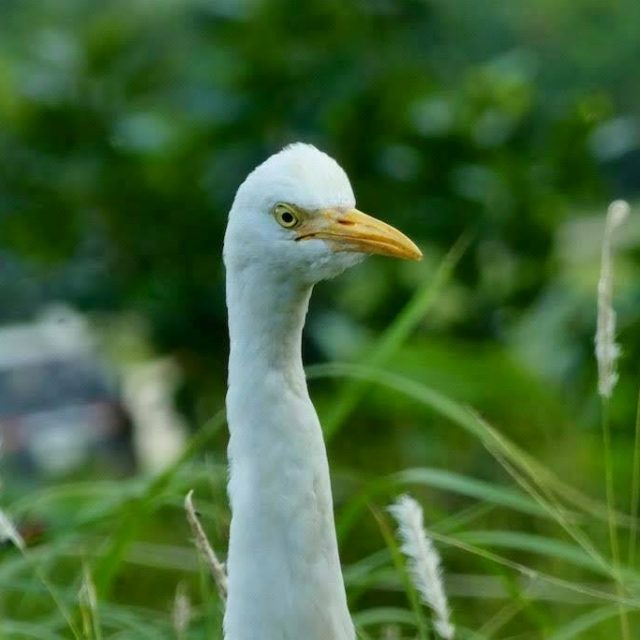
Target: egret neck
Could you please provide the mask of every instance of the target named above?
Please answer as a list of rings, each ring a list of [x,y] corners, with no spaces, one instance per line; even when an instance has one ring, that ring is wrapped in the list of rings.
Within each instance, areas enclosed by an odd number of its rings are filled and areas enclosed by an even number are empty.
[[[305,640],[353,640],[355,635],[347,607],[335,532],[329,471],[320,424],[308,394],[302,363],[301,338],[312,286],[254,263],[227,266],[227,299],[231,342],[227,404],[230,433],[229,451],[230,467],[229,491],[233,512],[228,563],[229,591],[224,631],[228,640],[300,640],[303,629]]]

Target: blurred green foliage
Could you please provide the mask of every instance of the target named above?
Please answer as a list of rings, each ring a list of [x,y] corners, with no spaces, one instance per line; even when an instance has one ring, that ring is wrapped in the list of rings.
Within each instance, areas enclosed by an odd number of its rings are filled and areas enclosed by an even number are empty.
[[[353,1],[313,0],[301,7],[294,0],[205,2],[199,0],[150,2],[4,1],[0,28],[0,217],[3,257],[0,312],[4,319],[26,318],[46,300],[64,298],[90,311],[136,310],[149,321],[157,349],[181,353],[194,385],[225,357],[225,320],[220,250],[225,218],[238,183],[253,166],[282,145],[298,139],[314,142],[338,158],[350,174],[362,208],[391,219],[436,255],[449,247],[464,229],[476,238],[458,273],[459,286],[441,328],[473,340],[503,338],[514,316],[527,309],[556,272],[555,233],[571,210],[638,189],[632,173],[639,156],[634,110],[640,91],[637,74],[620,75],[636,63],[639,45],[631,27],[639,10],[632,0],[611,5],[595,0],[515,8],[494,2]],[[369,328],[386,324],[414,285],[429,276],[429,270],[381,263],[333,288],[322,287],[312,313],[336,306],[343,316]]]
[[[0,4],[0,321],[27,320],[46,301],[64,299],[97,316],[135,312],[147,321],[155,350],[176,354],[187,376],[181,403],[195,426],[223,404],[227,347],[221,245],[226,216],[238,184],[255,165],[283,145],[296,140],[312,142],[336,157],[350,175],[361,208],[391,221],[416,239],[426,254],[423,264],[411,265],[374,259],[315,293],[306,337],[308,361],[365,360],[379,337],[413,293],[429,282],[444,254],[464,232],[472,239],[458,267],[406,345],[397,348],[384,366],[475,406],[523,445],[588,492],[602,494],[592,343],[599,245],[606,202],[613,197],[635,198],[640,190],[640,73],[639,4],[634,0],[543,0],[528,4],[487,0],[113,0],[3,0]],[[387,389],[371,390],[333,442],[338,503],[369,476],[413,465],[434,464],[476,477],[505,480],[476,443]],[[623,233],[616,288],[623,350],[622,381],[612,411],[624,497],[638,377],[640,297],[640,225],[632,221]],[[320,412],[329,416],[342,385],[323,381],[312,383]],[[434,506],[428,515],[437,519],[465,504],[428,495]],[[364,537],[345,542],[345,557],[352,562],[372,547]],[[513,517],[500,521],[503,528],[532,526],[528,519]],[[522,605],[531,619],[543,615]]]
[[[27,286],[24,278],[3,283],[3,316],[23,316],[45,297],[64,296],[86,308],[139,310],[151,321],[158,347],[217,350],[224,322],[219,241],[235,188],[250,168],[283,144],[298,139],[313,141],[340,159],[351,177],[363,208],[384,215],[427,243],[446,249],[464,229],[474,229],[477,241],[460,274],[473,310],[462,322],[473,335],[494,336],[501,330],[497,307],[523,309],[550,278],[554,232],[570,208],[606,195],[593,151],[598,132],[621,116],[640,91],[635,76],[616,83],[609,73],[632,66],[639,49],[628,28],[637,3],[618,3],[615,9],[601,2],[559,3],[518,10],[489,2],[345,2],[313,0],[302,8],[294,1],[251,2],[3,2],[0,52],[1,194],[2,240],[10,258],[29,265],[16,268],[41,284]],[[413,283],[401,279],[398,266],[389,264],[375,271],[386,282],[369,305],[368,319],[386,321]]]

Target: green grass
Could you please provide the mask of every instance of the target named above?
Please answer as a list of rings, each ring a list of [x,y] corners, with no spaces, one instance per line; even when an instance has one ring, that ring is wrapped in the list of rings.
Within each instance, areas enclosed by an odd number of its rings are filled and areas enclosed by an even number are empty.
[[[606,520],[592,516],[606,507],[583,495],[587,511],[578,505],[564,483],[555,483],[555,476],[530,457],[468,409],[418,383],[368,367],[333,365],[313,369],[312,375],[344,376],[383,386],[429,407],[486,447],[498,464],[510,466],[514,482],[496,483],[438,468],[412,468],[369,481],[340,505],[338,527],[342,545],[362,531],[378,530],[378,552],[346,569],[345,577],[355,605],[354,618],[364,637],[379,638],[385,625],[396,625],[421,638],[428,637],[427,613],[421,606],[405,570],[383,507],[397,494],[407,490],[422,496],[450,496],[466,505],[484,505],[485,509],[457,516],[452,513],[429,524],[430,533],[442,550],[449,572],[457,575],[458,588],[464,592],[464,574],[488,576],[501,588],[483,604],[483,594],[451,595],[456,622],[476,638],[504,637],[492,618],[550,638],[606,637],[620,604],[632,619],[640,601],[636,587],[640,577],[635,567],[621,564],[622,593],[616,592],[614,568],[606,552]],[[181,526],[181,497],[194,485],[204,522],[215,531],[214,518],[222,504],[225,478],[222,457],[206,464],[199,455],[224,423],[220,415],[196,435],[182,458],[161,476],[144,481],[134,478],[118,482],[82,483],[48,489],[32,496],[33,503],[45,512],[66,511],[73,502],[75,513],[67,525],[53,532],[50,541],[21,553],[5,548],[0,566],[1,638],[59,638],[176,637],[171,625],[171,586],[186,581],[195,612],[186,638],[218,637],[221,609],[213,584],[199,571],[186,526]],[[126,586],[124,602],[119,589],[147,571],[159,576],[164,588],[143,607],[136,587]],[[144,540],[166,514],[177,524],[178,538],[158,549]],[[90,575],[99,595],[94,610],[77,594]],[[529,595],[512,617],[501,614],[501,607],[517,601],[508,584]],[[24,497],[6,508],[15,518],[30,508]],[[500,527],[504,521],[528,522],[528,529],[517,530]],[[522,616],[525,607],[545,614]],[[556,595],[555,600],[544,600],[547,587]],[[494,517],[498,527],[487,528]]]

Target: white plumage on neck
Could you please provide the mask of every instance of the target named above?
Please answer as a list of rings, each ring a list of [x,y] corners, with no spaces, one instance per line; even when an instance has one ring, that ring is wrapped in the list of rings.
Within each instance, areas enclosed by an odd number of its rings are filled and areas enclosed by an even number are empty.
[[[238,273],[230,272],[227,279],[231,342],[227,407],[231,436],[229,446],[231,473],[229,488],[233,514],[228,562],[229,578],[225,632],[227,640],[351,640],[355,637],[347,607],[336,542],[328,464],[319,422],[307,392],[300,350],[301,335],[311,288],[263,277],[252,268]]]

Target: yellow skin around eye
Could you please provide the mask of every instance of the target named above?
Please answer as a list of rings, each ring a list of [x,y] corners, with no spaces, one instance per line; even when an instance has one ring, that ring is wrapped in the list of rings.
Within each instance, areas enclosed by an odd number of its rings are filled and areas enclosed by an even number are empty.
[[[279,224],[283,227],[288,229],[296,227],[300,221],[300,216],[291,206],[283,204],[278,204],[274,209],[274,216]]]

